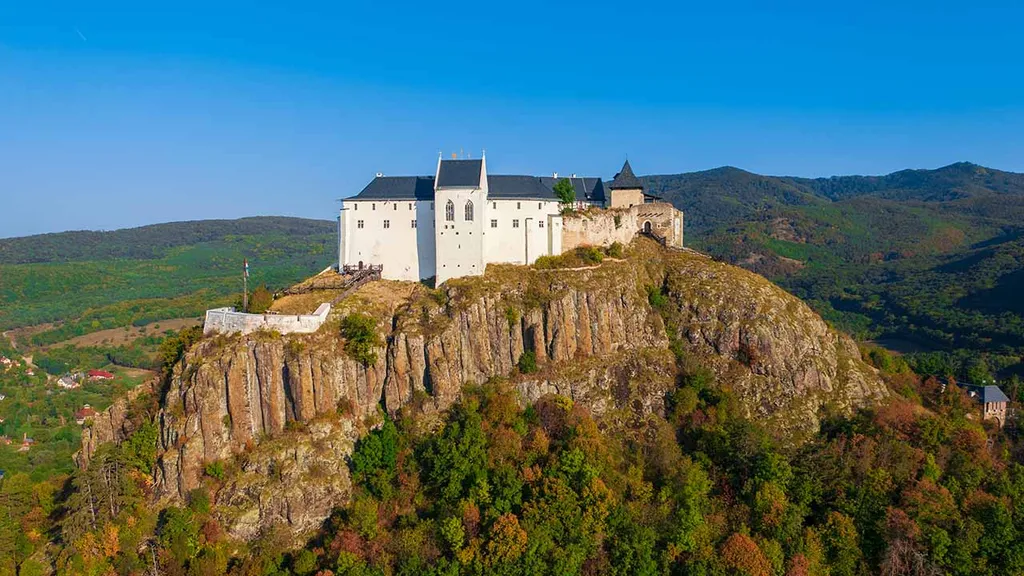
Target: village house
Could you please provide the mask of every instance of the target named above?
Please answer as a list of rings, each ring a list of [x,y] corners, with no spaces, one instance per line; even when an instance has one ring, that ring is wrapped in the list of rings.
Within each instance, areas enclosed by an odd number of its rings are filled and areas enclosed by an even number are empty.
[[[88,377],[90,381],[105,380],[112,380],[115,376],[111,373],[106,371],[100,370],[89,370],[88,373]]]
[[[89,404],[85,404],[82,409],[75,412],[75,420],[78,425],[83,425],[87,420],[92,418],[97,415],[97,411],[92,408]]]
[[[60,387],[66,389],[76,389],[80,387],[80,384],[70,375],[63,375],[58,379],[57,384]]]
[[[357,195],[343,200],[339,218],[339,270],[381,267],[382,278],[412,281],[434,278],[437,286],[451,278],[483,274],[488,263],[532,264],[541,256],[557,255],[587,243],[598,245],[611,236],[588,236],[586,230],[565,234],[567,208],[578,212],[593,209],[607,209],[631,214],[632,229],[621,231],[627,240],[640,233],[654,235],[667,246],[682,247],[683,213],[667,203],[651,203],[657,199],[646,193],[643,182],[634,175],[628,161],[608,186],[598,177],[565,176],[497,175],[488,173],[487,159],[438,159],[433,176],[386,176],[380,173]],[[574,202],[564,203],[555,190],[569,185],[575,193]]]
[[[1005,425],[1008,413],[1009,398],[1005,394],[998,386],[992,385],[982,385],[964,384],[963,387],[969,396],[980,404],[982,409],[982,418],[985,420],[994,419],[1001,428]]]
[[[17,452],[28,452],[36,441],[32,438],[27,437],[27,433],[23,433],[23,441],[21,445],[17,450]]]

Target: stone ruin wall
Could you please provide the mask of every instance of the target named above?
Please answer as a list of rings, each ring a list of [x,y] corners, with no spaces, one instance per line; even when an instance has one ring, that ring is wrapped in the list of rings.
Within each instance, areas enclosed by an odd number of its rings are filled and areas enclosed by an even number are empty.
[[[683,213],[670,204],[662,202],[654,202],[618,209],[599,209],[563,217],[562,244],[563,253],[584,245],[607,246],[615,242],[625,245],[630,243],[636,235],[641,232],[646,222],[650,222],[652,231],[661,236],[666,238],[668,246],[683,247]]]
[[[312,315],[254,314],[238,312],[233,308],[221,308],[208,310],[204,322],[204,335],[209,335],[214,333],[229,334],[236,333],[247,334],[261,330],[269,330],[276,331],[282,334],[299,333],[312,333],[317,331],[327,319],[331,308],[330,303],[322,303]]]

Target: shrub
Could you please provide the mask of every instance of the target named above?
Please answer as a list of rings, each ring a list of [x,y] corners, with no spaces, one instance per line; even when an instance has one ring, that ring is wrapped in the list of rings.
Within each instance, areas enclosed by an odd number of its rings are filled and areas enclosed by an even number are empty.
[[[526,374],[536,373],[538,370],[535,351],[528,350],[523,352],[518,361],[518,368],[521,373]]]
[[[509,329],[511,330],[519,323],[520,319],[520,315],[518,311],[512,306],[507,306],[505,312],[505,316],[508,323]]]
[[[188,507],[194,512],[198,514],[205,514],[210,511],[211,503],[209,495],[204,488],[198,488],[191,490],[188,494]]]
[[[602,263],[604,256],[603,252],[599,248],[590,246],[584,246],[576,249],[576,253],[583,264],[590,265]]]
[[[654,286],[647,286],[646,289],[648,296],[648,301],[652,308],[659,311],[665,310],[669,303],[669,299],[660,289]]]
[[[206,464],[204,471],[205,474],[219,481],[223,481],[225,474],[224,464],[218,460]]]
[[[607,248],[607,256],[614,258],[623,258],[623,245],[618,242],[614,242]]]
[[[343,349],[353,358],[366,366],[376,363],[377,357],[376,349],[381,345],[381,341],[376,332],[376,320],[368,315],[357,313],[353,313],[346,316],[341,323],[341,332],[346,341]]]

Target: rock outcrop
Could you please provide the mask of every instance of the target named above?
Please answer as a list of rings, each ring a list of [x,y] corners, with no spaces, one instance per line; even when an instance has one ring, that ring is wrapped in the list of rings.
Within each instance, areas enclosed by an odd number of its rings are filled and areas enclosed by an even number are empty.
[[[133,405],[139,400],[155,393],[158,383],[158,379],[152,379],[130,390],[115,400],[107,409],[100,412],[92,418],[92,423],[82,430],[81,449],[72,456],[76,464],[81,468],[86,468],[91,457],[102,443],[119,443],[127,438],[136,428],[138,421],[131,417]],[[144,414],[136,414],[141,419]],[[152,404],[156,403],[155,399],[151,399]]]
[[[733,388],[751,417],[769,419],[789,434],[817,429],[819,409],[826,403],[845,410],[882,398],[887,393],[877,374],[863,362],[848,337],[835,333],[802,302],[760,277],[689,251],[667,251],[647,241],[637,241],[630,258],[583,270],[536,271],[521,267],[492,266],[485,277],[452,280],[436,292],[418,286],[406,300],[383,307],[360,299],[365,288],[339,305],[339,316],[356,309],[374,313],[384,340],[372,365],[363,365],[347,355],[336,322],[330,320],[318,334],[283,337],[267,333],[205,339],[192,348],[177,367],[159,415],[160,451],[155,481],[158,495],[177,500],[201,484],[207,463],[225,461],[242,475],[221,484],[216,503],[232,511],[225,525],[234,535],[249,538],[271,522],[284,522],[299,530],[313,527],[348,496],[349,482],[345,461],[359,433],[381,408],[393,414],[409,404],[427,412],[443,410],[459,398],[463,386],[509,376],[526,402],[551,392],[566,395],[609,418],[662,411],[664,394],[676,384],[676,358],[669,345],[714,369],[721,384]],[[307,435],[261,458],[254,455],[273,438],[289,437],[296,426],[309,426]],[[525,352],[533,352],[541,370],[533,374],[517,374],[516,365]],[[652,303],[649,290],[666,298]]]

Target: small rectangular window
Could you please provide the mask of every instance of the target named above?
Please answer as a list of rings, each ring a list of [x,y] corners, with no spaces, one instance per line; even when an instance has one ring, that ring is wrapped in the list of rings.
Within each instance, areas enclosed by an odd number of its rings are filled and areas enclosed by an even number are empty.
[[[542,220],[538,221],[538,227],[542,229],[543,227],[544,229],[544,222],[545,221]]]
[[[408,203],[408,209],[411,210],[413,209],[413,203],[409,202],[411,203]]]
[[[390,227],[390,221],[388,220],[384,220],[383,223],[383,228],[385,229],[389,229]]]
[[[538,202],[538,209],[542,209],[542,203]]]
[[[521,209],[521,202],[517,202],[517,209]]]
[[[417,229],[417,220],[413,219],[412,221],[411,219],[411,228],[415,229],[416,227]]]
[[[362,220],[358,220],[357,223],[357,228],[359,229],[363,229],[364,227],[364,221]]]
[[[431,202],[430,205],[430,209],[433,210],[434,210],[434,202]]]
[[[519,226],[519,220],[517,219],[513,219],[513,223],[512,227],[514,228],[518,228]]]
[[[359,203],[355,203],[354,202],[353,207],[354,210],[358,210]]]
[[[371,203],[371,206],[372,210],[375,210],[375,203]]]
[[[492,208],[495,209],[497,208],[496,203],[497,202],[492,202]]]
[[[393,209],[396,210],[398,209],[397,203],[396,202],[393,206]]]
[[[491,228],[497,228],[498,224],[498,221],[495,219],[491,219],[490,224]]]

